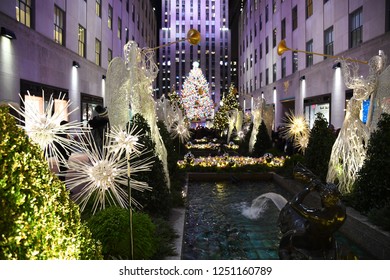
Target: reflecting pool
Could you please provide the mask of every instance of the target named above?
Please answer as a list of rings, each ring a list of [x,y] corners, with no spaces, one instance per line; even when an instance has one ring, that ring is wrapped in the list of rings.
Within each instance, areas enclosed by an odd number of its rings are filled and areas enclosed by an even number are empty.
[[[229,182],[192,182],[188,185],[186,214],[182,255],[182,259],[192,260],[199,259],[217,259],[221,260],[228,259],[279,259],[278,254],[279,241],[281,237],[277,223],[279,212],[278,206],[283,198],[290,199],[291,195],[271,181],[253,182],[248,181],[234,184]],[[353,253],[361,259],[369,258],[362,250],[342,236],[338,234],[337,239],[340,245],[345,244]],[[265,195],[268,199],[262,199]],[[272,199],[276,200],[274,204]]]

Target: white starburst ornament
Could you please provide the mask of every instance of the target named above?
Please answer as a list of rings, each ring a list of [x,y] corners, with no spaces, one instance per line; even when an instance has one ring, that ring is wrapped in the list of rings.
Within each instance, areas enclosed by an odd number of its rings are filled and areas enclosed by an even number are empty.
[[[101,153],[94,142],[90,133],[87,133],[81,142],[81,148],[86,158],[83,160],[76,160],[70,161],[69,166],[68,174],[66,182],[67,186],[70,190],[79,189],[75,196],[76,203],[80,203],[81,211],[84,211],[90,199],[93,199],[92,213],[105,208],[107,204],[110,205],[117,205],[124,208],[129,207],[129,197],[125,187],[128,186],[129,174],[128,170],[127,157],[121,157],[118,151],[125,151],[126,147],[114,147],[114,144],[110,145],[104,145]],[[135,159],[139,156],[135,153],[130,153],[130,160],[132,160],[131,175],[150,170],[153,163],[150,158],[138,160]],[[146,182],[141,182],[130,177],[130,184],[132,189],[139,191],[149,190],[151,189]],[[135,199],[131,198],[131,206],[140,207],[140,205]],[[104,140],[106,143],[110,143],[107,134]]]
[[[291,139],[293,142],[295,147],[304,153],[307,147],[309,141],[310,131],[309,127],[303,115],[295,115],[291,112],[286,113],[285,121],[284,126],[285,124],[285,129],[281,136],[286,139]]]
[[[178,121],[173,124],[171,132],[172,138],[174,138],[174,139],[178,137],[181,143],[187,142],[190,139],[191,135],[190,130],[189,132],[188,126],[184,118],[182,116]]]
[[[19,95],[23,104],[20,110],[10,105],[10,107],[14,109],[22,118],[15,118],[21,123],[20,127],[24,129],[31,141],[39,145],[44,152],[45,157],[51,167],[60,163],[67,165],[67,161],[61,153],[58,147],[61,146],[70,153],[76,151],[78,147],[78,143],[72,137],[79,135],[90,129],[88,128],[84,128],[82,123],[77,121],[72,121],[61,124],[63,120],[70,118],[68,117],[79,108],[69,111],[68,110],[71,104],[70,100],[65,100],[65,95],[60,95],[57,101],[65,102],[65,105],[59,110],[55,111],[55,101],[52,94],[43,113],[39,111],[39,107],[28,103]],[[32,97],[28,91],[28,95],[25,97]]]

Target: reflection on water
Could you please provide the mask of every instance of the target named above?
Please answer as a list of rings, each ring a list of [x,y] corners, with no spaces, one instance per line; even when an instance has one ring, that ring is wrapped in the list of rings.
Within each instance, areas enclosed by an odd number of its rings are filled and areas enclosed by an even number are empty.
[[[225,182],[211,183],[190,183],[188,187],[186,217],[182,258],[188,259],[278,259],[278,248],[281,235],[277,223],[280,208],[287,202],[283,197],[290,199],[290,195],[271,181],[267,182],[242,182],[235,184]],[[356,248],[358,257],[363,253]],[[348,241],[344,238],[340,238],[344,243]]]

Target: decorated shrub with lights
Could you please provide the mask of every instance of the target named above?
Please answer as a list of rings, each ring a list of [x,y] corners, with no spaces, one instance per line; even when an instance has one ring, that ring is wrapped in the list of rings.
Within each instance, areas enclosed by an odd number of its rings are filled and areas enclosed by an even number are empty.
[[[8,113],[8,108],[0,106],[0,234],[0,259],[101,259],[101,247],[92,237],[90,231],[81,221],[78,207],[71,201],[64,185],[50,170],[41,149],[30,141],[22,129],[17,127],[15,121]]]
[[[236,94],[237,96],[237,91],[233,84],[231,84],[229,90],[228,94],[225,96],[223,96],[222,100],[221,105],[215,115],[214,120],[214,126],[217,131],[222,132],[227,129],[228,129],[229,123],[228,125],[229,119],[229,111],[240,108],[239,107],[239,103]]]

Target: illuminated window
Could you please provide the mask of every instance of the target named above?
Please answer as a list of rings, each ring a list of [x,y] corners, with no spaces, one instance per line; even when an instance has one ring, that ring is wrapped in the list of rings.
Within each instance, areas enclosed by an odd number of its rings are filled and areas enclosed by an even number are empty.
[[[54,14],[54,41],[59,44],[62,45],[66,44],[65,43],[64,36],[64,27],[65,29],[64,20],[65,16],[64,15],[65,13],[61,9],[56,6],[55,5]]]
[[[99,66],[101,66],[101,41],[100,41],[97,39],[95,39],[95,64]]]
[[[121,25],[122,25],[121,18],[118,17],[118,24],[117,35],[120,40],[122,38]]]
[[[86,29],[80,25],[79,24],[78,39],[78,54],[83,57],[86,57],[85,47],[86,39]]]
[[[21,23],[27,26],[27,27],[31,27],[31,0],[16,0],[16,20]]]
[[[109,5],[108,8],[108,27],[111,31],[112,29],[112,21],[113,13],[113,9],[111,5]]]
[[[310,17],[313,13],[313,0],[306,0],[306,19]]]
[[[101,0],[96,0],[95,5],[95,11],[97,16],[101,17]]]

